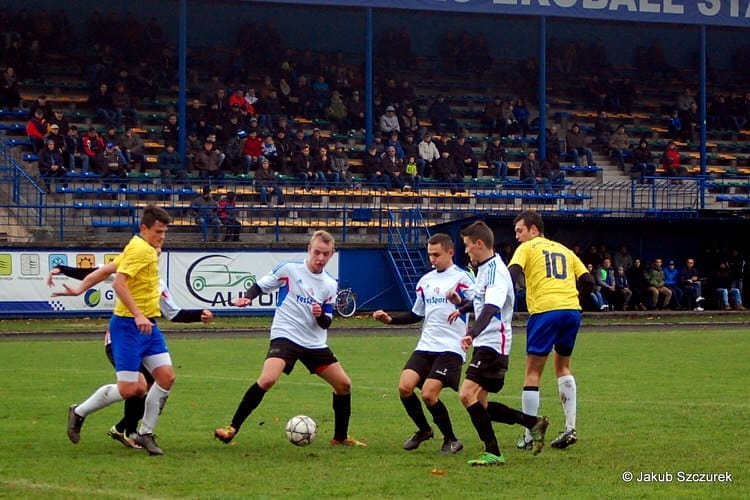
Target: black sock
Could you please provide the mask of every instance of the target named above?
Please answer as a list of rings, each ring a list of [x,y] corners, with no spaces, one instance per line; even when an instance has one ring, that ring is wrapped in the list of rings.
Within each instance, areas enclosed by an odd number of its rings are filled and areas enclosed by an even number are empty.
[[[484,407],[480,402],[478,402],[467,408],[467,409],[473,424],[480,438],[485,445],[485,450],[490,453],[497,455],[497,456],[501,455],[489,415]]]
[[[418,430],[422,432],[430,431],[430,426],[426,418],[420,401],[416,394],[412,393],[411,397],[401,398],[401,402],[409,416],[417,426]]]
[[[438,400],[434,405],[428,408],[436,425],[440,430],[444,437],[444,441],[454,441],[458,439],[455,436],[450,418],[447,408],[441,400]]]
[[[233,417],[231,425],[237,432],[244,422],[254,409],[259,405],[267,391],[261,388],[256,382],[247,390]]]
[[[344,441],[348,436],[348,429],[351,412],[351,394],[342,395],[338,395],[334,393],[332,406],[334,411],[334,434],[333,439],[339,441]]]
[[[518,410],[509,407],[501,403],[495,402],[488,402],[487,412],[491,420],[494,421],[510,425],[519,424],[529,428],[533,427],[537,421],[537,417],[528,415]]]
[[[124,414],[123,419],[116,425],[117,431],[124,431],[128,436],[132,433],[137,432],[138,422],[143,416],[145,409],[145,397],[133,397],[125,400],[124,405]]]

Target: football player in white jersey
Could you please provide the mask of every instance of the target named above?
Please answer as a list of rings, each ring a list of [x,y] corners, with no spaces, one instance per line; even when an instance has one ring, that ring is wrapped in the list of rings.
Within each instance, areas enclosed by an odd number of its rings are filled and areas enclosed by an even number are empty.
[[[465,353],[459,344],[466,331],[466,317],[448,324],[448,316],[457,308],[445,298],[451,290],[463,298],[470,299],[474,280],[470,274],[453,263],[454,249],[453,241],[449,235],[440,233],[430,237],[427,243],[427,252],[431,263],[434,268],[420,279],[416,287],[416,299],[411,311],[393,316],[382,310],[373,312],[373,318],[385,324],[398,325],[412,324],[424,320],[420,337],[415,350],[404,366],[399,383],[399,393],[401,401],[408,415],[417,426],[417,432],[402,445],[405,450],[416,450],[423,441],[431,439],[434,435],[434,431],[427,421],[419,399],[414,392],[415,387],[421,389],[421,396],[435,423],[444,436],[440,454],[458,453],[464,446],[455,435],[447,408],[439,398],[442,388],[447,386],[458,392],[462,364],[465,360]]]
[[[290,260],[279,265],[250,288],[245,296],[234,301],[234,305],[242,307],[251,304],[252,300],[262,294],[280,289],[281,303],[277,306],[272,323],[270,337],[270,347],[259,378],[247,391],[241,401],[229,426],[215,429],[214,436],[226,444],[230,443],[253,410],[260,404],[267,391],[271,389],[283,373],[290,374],[299,359],[312,374],[316,374],[333,387],[334,431],[331,445],[361,446],[366,445],[348,436],[348,429],[351,410],[351,380],[327,344],[327,329],[331,325],[338,282],[325,272],[325,267],[334,254],[334,240],[330,233],[318,230],[312,235],[308,248],[308,256],[303,260]]]
[[[539,453],[544,443],[544,436],[549,422],[547,417],[538,417],[525,414],[501,403],[488,401],[488,393],[498,393],[503,387],[512,340],[511,323],[513,311],[514,291],[509,271],[499,256],[494,252],[494,236],[492,230],[483,221],[478,221],[463,229],[460,233],[472,264],[477,270],[473,300],[463,299],[452,291],[448,298],[453,303],[462,305],[448,317],[452,323],[463,313],[474,312],[476,319],[461,340],[462,347],[467,350],[473,345],[472,357],[460,390],[460,399],[466,409],[477,432],[485,447],[485,451],[476,459],[467,461],[471,466],[488,466],[505,464],[505,459],[500,450],[492,425],[492,421],[522,425],[530,430],[535,443],[535,454]]]
[[[51,296],[78,296],[108,278],[117,271],[120,260],[120,255],[111,262],[96,268],[80,268],[58,265],[50,271],[46,282],[50,287],[54,285],[53,277],[59,275],[66,276],[83,281],[77,286],[73,287],[63,283],[64,290],[53,292]],[[124,416],[118,423],[111,427],[107,434],[113,439],[130,448],[141,449],[140,445],[135,442],[133,437],[137,431],[138,423],[144,413],[145,398],[133,397],[125,400],[124,407]],[[173,322],[199,322],[207,323],[213,320],[213,315],[210,310],[190,309],[182,309],[175,302],[165,282],[160,280],[161,293],[160,298],[160,309],[163,316]],[[139,379],[141,384],[150,387],[154,380],[149,371],[142,365],[140,371]],[[105,333],[105,353],[110,362],[114,367],[114,360],[109,329]]]

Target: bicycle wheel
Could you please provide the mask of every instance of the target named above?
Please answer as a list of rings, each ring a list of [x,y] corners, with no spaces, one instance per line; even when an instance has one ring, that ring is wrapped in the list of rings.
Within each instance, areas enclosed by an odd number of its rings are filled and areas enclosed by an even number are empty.
[[[336,300],[336,310],[339,315],[347,318],[352,316],[355,314],[357,307],[357,298],[355,292],[345,289],[338,292]]]

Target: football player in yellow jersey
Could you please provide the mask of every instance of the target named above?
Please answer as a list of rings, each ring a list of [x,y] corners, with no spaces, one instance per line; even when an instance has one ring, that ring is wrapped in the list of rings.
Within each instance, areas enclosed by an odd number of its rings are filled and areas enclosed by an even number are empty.
[[[70,440],[76,444],[80,439],[80,431],[86,416],[109,405],[125,399],[146,394],[145,409],[140,428],[133,440],[153,455],[161,455],[162,451],[155,442],[153,431],[174,382],[175,375],[164,337],[155,320],[160,316],[160,280],[158,268],[158,250],[162,247],[171,218],[164,209],[151,205],[144,208],[141,219],[140,234],[133,237],[123,251],[113,284],[117,297],[113,314],[109,327],[118,384],[105,384],[83,403],[70,406],[67,431]],[[148,391],[144,380],[139,371],[141,363],[151,372],[155,382]]]
[[[564,448],[577,442],[576,423],[576,388],[575,379],[570,370],[570,361],[581,320],[581,310],[579,295],[588,296],[594,284],[591,276],[579,258],[570,250],[563,245],[544,237],[544,224],[541,215],[535,211],[528,209],[514,219],[515,237],[520,244],[514,253],[509,264],[509,270],[514,283],[518,283],[521,273],[525,275],[527,307],[530,313],[527,324],[527,363],[522,399],[522,412],[536,416],[539,408],[539,382],[549,354],[554,347],[555,352],[554,365],[566,423],[563,433],[550,443],[553,448]],[[531,449],[534,443],[528,431],[517,443],[518,449]]]

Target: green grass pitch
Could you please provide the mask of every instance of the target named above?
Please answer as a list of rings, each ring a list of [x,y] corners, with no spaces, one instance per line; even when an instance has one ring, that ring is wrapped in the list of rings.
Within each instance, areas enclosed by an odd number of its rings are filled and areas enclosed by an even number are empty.
[[[368,448],[331,448],[332,420],[330,388],[299,365],[272,389],[229,447],[212,438],[213,428],[228,424],[239,400],[257,376],[268,345],[267,338],[212,337],[209,329],[203,338],[174,338],[169,341],[178,378],[156,432],[165,456],[149,457],[145,452],[129,450],[108,438],[105,431],[121,417],[122,404],[114,405],[87,418],[79,445],[69,443],[65,431],[68,405],[86,398],[97,386],[115,379],[100,341],[0,341],[0,436],[0,498],[327,498],[334,497],[385,498],[673,497],[746,498],[750,496],[747,423],[749,416],[747,355],[750,339],[747,331],[724,326],[713,329],[682,326],[673,329],[609,330],[598,326],[581,331],[573,364],[578,385],[578,444],[564,451],[546,447],[539,457],[513,448],[521,429],[495,423],[496,434],[508,464],[502,467],[472,468],[465,463],[481,451],[481,444],[455,392],[448,390],[442,394],[465,450],[454,456],[438,456],[439,437],[408,453],[400,447],[415,429],[398,400],[397,384],[401,368],[416,343],[416,335],[331,335],[330,344],[353,380],[353,409],[350,434],[368,443]],[[524,367],[524,335],[516,334],[506,387],[494,398],[519,409]],[[318,422],[318,440],[303,449],[286,442],[283,424],[295,414],[307,414]],[[542,412],[551,418],[549,441],[562,428],[563,420],[551,363],[541,386]],[[686,482],[687,473],[730,473],[732,482]],[[639,480],[641,474],[660,473],[658,483]],[[622,480],[628,471],[635,475],[631,483]]]

